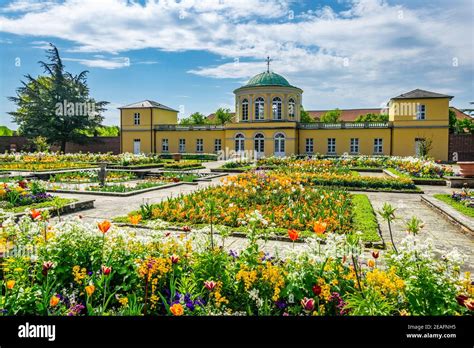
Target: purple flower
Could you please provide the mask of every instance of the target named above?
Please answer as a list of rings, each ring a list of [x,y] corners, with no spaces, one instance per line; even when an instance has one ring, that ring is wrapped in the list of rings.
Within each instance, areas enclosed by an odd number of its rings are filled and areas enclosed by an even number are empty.
[[[238,253],[236,251],[232,250],[230,250],[229,253],[229,255],[233,257],[234,259],[238,257]]]
[[[283,309],[287,307],[287,305],[285,301],[283,300],[279,300],[275,302],[275,304],[279,309]]]

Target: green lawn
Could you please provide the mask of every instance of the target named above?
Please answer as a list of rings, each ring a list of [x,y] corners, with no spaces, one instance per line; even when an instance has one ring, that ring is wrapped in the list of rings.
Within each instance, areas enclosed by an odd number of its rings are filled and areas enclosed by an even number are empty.
[[[375,212],[367,196],[363,194],[352,194],[353,210],[353,224],[354,232],[360,231],[364,234],[361,237],[363,241],[368,242],[376,242],[381,240],[378,230],[378,225]]]
[[[469,217],[474,218],[474,208],[468,207],[463,204],[462,203],[451,198],[452,197],[448,194],[435,194],[434,197],[439,200],[451,206],[458,211],[463,214]]]

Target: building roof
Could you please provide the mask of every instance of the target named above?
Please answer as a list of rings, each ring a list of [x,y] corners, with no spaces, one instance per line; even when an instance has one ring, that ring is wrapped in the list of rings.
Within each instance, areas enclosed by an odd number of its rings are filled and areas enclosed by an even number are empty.
[[[236,89],[234,92],[243,88],[262,87],[274,86],[279,87],[286,87],[299,88],[291,85],[284,77],[276,73],[269,71],[265,71],[265,72],[258,74],[253,77],[244,85]]]
[[[452,100],[453,96],[446,95],[428,91],[420,89],[416,89],[409,92],[405,93],[391,99],[417,99],[438,98],[448,98]]]
[[[157,108],[172,111],[179,112],[179,111],[159,103],[151,100],[143,100],[145,101],[138,102],[124,106],[117,108],[120,109],[128,109],[147,108]]]

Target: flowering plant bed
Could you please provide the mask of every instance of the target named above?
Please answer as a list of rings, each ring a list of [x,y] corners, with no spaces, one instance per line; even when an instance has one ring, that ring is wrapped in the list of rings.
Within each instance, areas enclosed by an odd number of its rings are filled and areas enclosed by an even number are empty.
[[[90,163],[74,162],[11,162],[2,162],[0,165],[0,170],[13,171],[41,172],[48,171],[61,170],[74,168],[79,169],[84,169],[97,167],[95,165]]]
[[[20,181],[6,182],[0,185],[0,208],[6,211],[11,211],[15,212],[22,211],[29,207],[34,207],[44,203],[48,204],[52,203],[54,197],[47,193],[43,185],[36,181],[18,180]]]
[[[98,171],[94,170],[90,170],[86,171],[78,171],[55,174],[49,178],[49,182],[58,182],[75,183],[79,183],[98,182],[99,180]],[[116,182],[132,180],[137,178],[136,175],[130,172],[122,171],[107,171],[106,180],[108,182]]]
[[[163,167],[164,170],[180,170],[201,169],[205,168],[200,162],[196,161],[181,161],[177,162],[173,162],[165,163]]]
[[[322,315],[335,316],[358,315],[469,315],[474,308],[474,293],[469,274],[458,274],[462,261],[457,252],[446,253],[444,260],[436,260],[434,247],[409,235],[400,244],[397,252],[363,254],[356,236],[329,235],[323,246],[317,236],[297,250],[293,247],[284,247],[276,251],[280,257],[264,253],[254,237],[255,219],[247,215],[249,241],[241,250],[229,250],[223,246],[225,239],[219,235],[193,231],[177,236],[161,232],[138,234],[135,230],[117,228],[105,220],[93,226],[72,218],[55,225],[25,215],[17,225],[11,220],[6,221],[0,235],[4,266],[0,283],[0,315],[63,315],[67,316],[100,315],[274,315]],[[15,249],[36,251],[29,256],[15,255]]]
[[[448,204],[458,211],[465,215],[469,217],[474,218],[474,194],[472,190],[465,190],[454,192],[450,195],[446,194],[435,194],[434,196],[435,198],[444,202]]]

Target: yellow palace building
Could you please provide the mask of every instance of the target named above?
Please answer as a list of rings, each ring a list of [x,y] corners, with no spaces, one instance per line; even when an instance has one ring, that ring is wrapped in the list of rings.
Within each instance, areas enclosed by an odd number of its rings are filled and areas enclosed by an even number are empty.
[[[121,152],[139,153],[218,153],[222,159],[243,156],[250,158],[258,158],[264,156],[285,156],[295,154],[307,154],[340,155],[346,154],[407,156],[417,155],[422,141],[430,139],[432,143],[429,155],[435,159],[444,161],[448,160],[449,122],[449,101],[454,97],[418,89],[392,98],[388,104],[389,122],[349,122],[327,123],[320,122],[304,123],[300,122],[300,118],[303,90],[290,84],[284,77],[268,70],[251,78],[247,84],[235,90],[235,115],[232,121],[224,125],[204,125],[184,126],[178,124],[178,111],[174,109],[153,101],[147,100],[119,108],[121,124]]]

